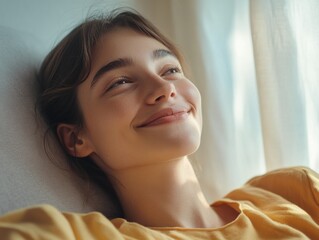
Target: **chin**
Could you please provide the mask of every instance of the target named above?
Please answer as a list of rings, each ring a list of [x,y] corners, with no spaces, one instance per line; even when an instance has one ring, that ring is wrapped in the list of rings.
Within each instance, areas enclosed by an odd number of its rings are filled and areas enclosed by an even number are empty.
[[[186,142],[184,138],[184,141],[180,143],[175,145],[175,151],[180,153],[181,156],[187,156],[192,154],[196,152],[198,149],[200,145],[200,140],[194,139],[190,139],[187,141]]]
[[[157,149],[160,149],[162,153],[163,152],[167,152],[170,156],[171,159],[171,157],[175,158],[178,157],[187,156],[196,152],[200,145],[200,134],[189,133],[187,134],[183,134],[179,136],[171,136],[171,137],[164,140],[164,141],[160,143],[160,147]]]

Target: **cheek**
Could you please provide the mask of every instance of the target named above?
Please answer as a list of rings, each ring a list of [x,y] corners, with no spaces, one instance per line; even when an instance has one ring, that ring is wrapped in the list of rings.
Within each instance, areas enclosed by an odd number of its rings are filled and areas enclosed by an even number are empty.
[[[124,97],[112,100],[106,100],[103,104],[103,100],[98,104],[92,105],[88,112],[87,117],[90,121],[88,123],[90,128],[95,132],[102,137],[110,139],[111,138],[118,138],[120,133],[130,127],[133,119],[135,115],[136,109],[137,104],[132,99],[128,100],[128,99]]]
[[[197,87],[192,83],[190,83],[189,92],[190,98],[192,98],[196,106],[198,111],[202,110],[201,109],[201,95]]]
[[[106,164],[112,168],[117,168],[117,165],[121,165],[121,159],[127,159],[121,156],[127,152],[124,150],[123,146],[129,146],[132,136],[130,135],[132,126],[132,122],[137,112],[138,105],[132,97],[128,99],[125,95],[121,97],[112,99],[108,99],[97,104],[90,104],[90,108],[87,108],[85,112],[86,127],[88,130],[89,139],[94,147],[94,151]]]
[[[198,89],[197,88],[191,81],[188,80],[184,82],[181,89],[182,89],[183,97],[190,103],[191,103],[194,108],[196,112],[196,116],[195,116],[198,121],[201,127],[202,125],[202,120],[201,101],[201,95]]]
[[[197,107],[197,106],[200,107],[201,103],[201,97],[200,93],[198,89],[190,80],[186,79],[180,83],[180,84],[179,88],[184,96],[184,97],[190,101]]]

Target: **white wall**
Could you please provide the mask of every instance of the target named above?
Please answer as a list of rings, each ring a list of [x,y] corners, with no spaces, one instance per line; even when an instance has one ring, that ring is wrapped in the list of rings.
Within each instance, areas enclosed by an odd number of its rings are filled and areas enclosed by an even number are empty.
[[[168,35],[170,32],[168,22],[169,18],[161,19],[156,13],[159,7],[165,6],[164,2],[169,2],[166,0],[162,0],[160,5],[158,0],[80,0],[0,0],[0,26],[5,27],[24,32],[28,35],[38,38],[44,44],[41,48],[44,54],[52,48],[64,35],[68,33],[70,29],[81,21],[81,20],[97,11],[108,11],[118,7],[130,7],[136,9],[152,21]]]

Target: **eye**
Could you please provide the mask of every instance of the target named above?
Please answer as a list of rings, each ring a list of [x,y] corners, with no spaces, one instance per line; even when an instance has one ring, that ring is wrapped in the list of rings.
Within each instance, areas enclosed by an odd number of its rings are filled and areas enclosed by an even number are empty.
[[[129,79],[125,77],[122,77],[120,78],[111,84],[107,89],[107,91],[111,90],[120,86],[123,85],[130,83],[131,83],[133,82]]]
[[[172,74],[181,73],[182,72],[180,68],[178,67],[170,67],[169,69],[164,72],[163,76],[172,75]]]

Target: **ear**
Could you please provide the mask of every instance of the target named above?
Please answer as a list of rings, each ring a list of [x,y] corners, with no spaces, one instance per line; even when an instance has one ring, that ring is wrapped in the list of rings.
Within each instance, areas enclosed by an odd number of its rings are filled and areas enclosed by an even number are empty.
[[[71,155],[75,157],[85,157],[89,155],[93,152],[93,149],[90,141],[86,138],[84,134],[81,133],[75,125],[71,124],[59,124],[57,128],[57,134],[61,143],[66,151]]]

